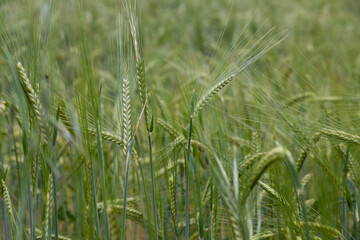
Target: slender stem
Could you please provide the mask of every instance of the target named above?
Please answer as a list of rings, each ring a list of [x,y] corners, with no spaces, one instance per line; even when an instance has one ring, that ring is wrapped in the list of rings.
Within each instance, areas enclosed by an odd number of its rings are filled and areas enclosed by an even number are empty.
[[[128,188],[129,170],[131,162],[131,156],[133,148],[134,140],[135,140],[135,136],[134,135],[130,144],[127,154],[126,164],[125,171],[124,193],[123,202],[123,217],[122,226],[121,239],[124,240],[125,240],[126,222],[126,205]]]
[[[151,133],[148,134],[148,135],[150,160],[151,175],[152,191],[153,210],[154,220],[155,235],[155,239],[158,239],[157,219],[157,208],[156,204],[155,187],[154,172],[153,168],[152,153],[151,135]]]
[[[92,158],[90,156],[90,169],[89,169],[91,172],[91,181],[93,204],[94,217],[96,229],[97,236],[96,234],[96,239],[100,239],[100,226],[99,221],[97,204],[96,195],[96,190],[94,173],[93,162]]]
[[[58,219],[57,202],[57,193],[56,178],[54,173],[52,173],[53,183],[53,190],[54,212],[54,218],[55,236],[55,240],[58,240]],[[53,160],[53,164],[55,164],[55,158],[54,153],[55,155],[54,151],[52,155]]]
[[[109,222],[107,212],[107,204],[106,189],[105,170],[105,163],[104,156],[101,139],[101,136],[100,125],[98,121],[96,126],[97,130],[97,141],[98,157],[100,161],[101,167],[101,179],[103,200],[104,206],[103,219],[104,227],[103,227],[105,234],[104,234],[108,240],[109,238],[110,240],[109,229]],[[97,210],[94,214],[98,214]]]
[[[189,222],[189,174],[188,169],[190,157],[191,145],[191,140],[192,126],[192,122],[193,120],[191,116],[190,121],[189,132],[188,139],[187,158],[185,162],[185,173],[186,189],[185,208],[186,214],[186,218],[185,235],[185,239],[189,240],[189,227],[190,223]]]
[[[142,211],[145,212],[145,208],[143,199],[141,191],[141,186],[139,177],[139,173],[136,171],[135,170],[138,186],[140,196],[141,208],[142,206]],[[146,220],[146,216],[147,215],[143,214],[143,218],[145,233],[146,239],[149,239],[148,234],[148,225]],[[146,188],[145,189],[143,174],[141,164],[139,160],[138,162],[142,179],[143,186],[144,188],[144,193]],[[150,219],[149,217],[148,219]],[[146,196],[145,197],[146,199]]]

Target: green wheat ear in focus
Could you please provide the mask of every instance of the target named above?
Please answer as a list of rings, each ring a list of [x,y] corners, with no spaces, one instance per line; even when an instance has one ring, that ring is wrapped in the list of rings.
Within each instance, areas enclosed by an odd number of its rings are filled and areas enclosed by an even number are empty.
[[[327,239],[352,240],[360,239],[359,197],[360,177],[360,99],[358,25],[360,19],[358,2],[349,0],[258,1],[174,0],[105,0],[49,1],[5,0],[0,3],[0,239],[95,239],[234,239],[238,240]]]

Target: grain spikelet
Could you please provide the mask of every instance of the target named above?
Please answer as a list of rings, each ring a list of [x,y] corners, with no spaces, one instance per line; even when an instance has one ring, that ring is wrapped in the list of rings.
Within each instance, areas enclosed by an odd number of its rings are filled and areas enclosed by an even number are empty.
[[[325,232],[325,233],[330,235],[334,238],[332,239],[340,239],[342,235],[338,230],[332,227],[317,223],[313,222],[308,222],[308,225],[310,229],[314,231]],[[300,223],[301,227],[304,227],[306,223],[302,222]]]
[[[295,104],[303,101],[307,99],[308,98],[313,97],[315,94],[312,92],[306,92],[304,93],[303,93],[299,95],[298,95],[291,99],[287,102],[285,103],[284,108],[286,108],[290,107]]]
[[[36,92],[33,88],[28,77],[26,73],[26,71],[20,62],[18,62],[17,65],[17,69],[20,77],[21,83],[21,85],[26,96],[37,120],[41,132],[41,136],[44,143],[47,143],[47,133],[44,121],[43,122],[42,109],[42,105],[41,105],[39,97]]]
[[[171,212],[173,216],[174,222],[175,226],[176,225],[177,219],[176,200],[176,182],[174,178],[174,176],[170,176],[168,181],[169,185],[169,199]]]
[[[297,171],[300,171],[303,165],[303,164],[307,157],[309,152],[310,152],[312,146],[310,145],[311,146],[307,146],[300,154],[297,160],[296,161],[296,165]],[[311,139],[311,143],[314,145],[315,144],[320,140],[321,134],[322,133],[318,132],[314,134]]]
[[[276,200],[284,205],[289,207],[290,205],[285,198],[284,199],[281,195],[268,185],[262,181],[259,180],[258,182],[262,189],[266,191],[269,195],[276,199]]]
[[[320,130],[321,131],[319,132],[328,137],[336,138],[343,141],[360,145],[360,136],[348,133],[343,131],[330,129],[326,128],[324,128]]]
[[[252,154],[255,154],[259,152],[260,148],[260,142],[259,137],[257,131],[253,131],[252,134],[252,139],[251,146]]]
[[[157,124],[165,130],[173,137],[175,138],[181,135],[183,135],[179,132],[173,127],[169,124],[163,120],[159,118],[157,118],[156,121]]]
[[[281,147],[277,147],[267,153],[266,154],[265,156],[260,159],[258,163],[254,166],[254,169],[249,177],[250,178],[247,183],[245,187],[245,191],[243,196],[243,200],[245,200],[252,189],[258,181],[262,175],[270,165],[279,160],[285,160],[287,156],[287,152]]]
[[[123,141],[125,146],[124,151],[126,152],[129,146],[131,137],[131,105],[130,92],[130,88],[128,79],[123,79],[122,94],[122,109],[123,129]]]
[[[9,192],[3,179],[1,179],[0,197],[4,199],[5,205],[9,215],[11,219],[14,219],[14,216],[13,209]]]
[[[48,181],[47,198],[46,208],[45,217],[45,236],[47,240],[48,238],[48,236],[52,235],[52,230],[51,232],[52,224],[53,206],[53,177],[51,173],[50,172]]]
[[[101,134],[102,141],[103,140],[109,141],[118,145],[122,147],[124,147],[124,142],[122,138],[121,137],[114,134],[110,132],[106,131],[102,131]],[[96,136],[96,130],[94,129],[88,129],[88,131],[89,135],[94,136]]]

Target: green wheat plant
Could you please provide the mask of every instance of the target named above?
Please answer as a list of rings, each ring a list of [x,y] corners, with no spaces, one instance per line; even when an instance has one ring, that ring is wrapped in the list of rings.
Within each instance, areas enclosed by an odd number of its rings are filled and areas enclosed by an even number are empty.
[[[360,239],[360,178],[360,85],[359,36],[359,4],[355,1],[316,0],[288,1],[145,0],[67,0],[63,2],[39,0],[2,0],[0,7],[0,239],[55,239],[95,239],[182,239],[291,240],[330,239],[353,240]]]

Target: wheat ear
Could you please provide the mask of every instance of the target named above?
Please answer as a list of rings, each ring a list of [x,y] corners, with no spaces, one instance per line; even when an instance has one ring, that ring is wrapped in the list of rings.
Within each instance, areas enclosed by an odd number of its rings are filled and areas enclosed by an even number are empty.
[[[171,212],[173,216],[174,221],[174,225],[176,225],[177,221],[177,217],[176,200],[176,180],[175,180],[173,175],[171,176],[170,176],[168,181],[169,187],[169,199]]]
[[[266,192],[271,196],[276,199],[276,200],[284,205],[289,207],[290,205],[286,199],[284,198],[276,191],[271,187],[262,181],[260,179],[258,182],[262,189]]]
[[[309,152],[310,152],[312,146],[310,145],[311,146],[307,146],[300,154],[297,160],[296,161],[296,165],[297,171],[300,171],[303,165],[303,164],[307,157]],[[320,139],[321,135],[321,134],[319,131],[312,136],[311,141],[312,145],[316,144]]]
[[[36,92],[33,88],[28,77],[26,73],[26,71],[20,62],[18,62],[17,65],[17,69],[20,77],[21,83],[21,85],[26,96],[28,100],[36,118],[40,128],[42,140],[46,143],[47,143],[47,133],[44,121],[43,122],[42,111],[42,105],[41,105],[39,97]]]
[[[305,175],[301,180],[301,189],[303,190],[309,182],[313,176],[313,174],[311,173],[309,173]]]
[[[2,114],[6,112],[8,105],[8,103],[7,102],[2,100],[1,102],[0,100],[0,114]]]
[[[2,178],[1,180],[0,193],[0,197],[4,199],[5,205],[10,218],[14,223],[14,214],[13,209],[9,192],[7,187],[6,186],[5,182]]]
[[[248,158],[243,161],[240,167],[241,170],[239,172],[239,177],[241,177],[244,172],[248,169],[254,165],[257,159],[262,157],[267,153],[263,152],[259,152]]]
[[[250,141],[236,137],[234,136],[226,135],[224,135],[230,139],[228,140],[237,146],[240,147],[244,147],[244,146],[251,149],[252,146]]]
[[[103,140],[105,140],[116,144],[122,147],[126,146],[124,144],[124,143],[123,139],[121,137],[114,134],[110,132],[106,131],[102,131],[101,134],[102,141]],[[96,136],[96,129],[88,129],[88,131],[89,135],[94,136]]]
[[[115,240],[117,240],[121,238],[120,228],[117,217],[118,217],[116,213],[114,213],[112,209],[109,209],[108,212],[110,224],[111,234],[111,238]]]
[[[199,237],[199,232],[198,231],[196,232],[192,235],[191,236],[189,239],[189,240],[193,240],[200,239],[198,240],[202,239]]]
[[[252,133],[252,137],[251,146],[252,154],[255,154],[259,152],[260,148],[260,142],[259,137],[257,131],[253,131]]]
[[[194,109],[194,111],[192,115],[192,118],[194,118],[198,115],[200,111],[211,99],[214,96],[221,90],[226,86],[235,78],[235,74],[233,74],[228,77],[224,79],[218,83],[213,87],[207,91],[205,95],[202,96],[196,105]]]
[[[253,46],[250,46],[249,50],[246,51],[242,57],[234,63],[239,67],[232,72],[225,72],[221,75],[216,84],[207,91],[205,93],[200,99],[197,103],[191,116],[194,119],[210,100],[231,82],[242,72],[250,65],[260,58],[264,54],[282,41],[286,38],[286,34],[278,34],[272,37],[269,37],[273,31],[271,28],[267,33],[263,35],[260,39],[256,41]],[[267,40],[269,41],[266,44],[261,42]]]
[[[285,160],[287,156],[287,152],[281,147],[277,147],[267,153],[266,154],[265,156],[260,159],[254,167],[253,171],[251,171],[251,175],[250,175],[246,185],[245,186],[245,191],[243,196],[243,200],[244,202],[246,198],[260,178],[265,171],[270,165],[279,160]]]
[[[52,233],[52,226],[51,226],[53,211],[53,177],[51,173],[49,175],[48,183],[47,196],[47,200],[45,216],[45,237],[47,240],[49,235],[50,237]]]
[[[108,131],[101,131],[101,139],[104,141],[108,141],[116,144],[123,148],[125,148],[125,145],[123,140],[121,137],[114,134]],[[94,129],[88,129],[88,134],[92,136],[97,136],[96,130]],[[140,159],[138,154],[135,148],[134,148],[132,152],[134,156],[136,159]]]
[[[241,240],[242,239],[241,234],[241,230],[239,225],[240,223],[240,221],[235,213],[236,212],[231,211],[227,208],[228,217],[229,217],[231,232],[232,230],[233,239],[237,240]],[[225,202],[227,201],[224,197]]]
[[[333,237],[333,239],[340,239],[342,235],[338,230],[332,227],[328,226],[313,222],[307,222],[308,225],[311,230],[316,231],[320,231],[325,232]],[[301,227],[304,227],[306,223],[302,222],[300,223]]]
[[[211,193],[212,181],[212,177],[211,174],[206,184],[205,189],[203,193],[202,199],[201,202],[201,206],[205,206],[207,203],[210,197],[209,196],[210,191]]]
[[[360,145],[360,136],[348,133],[343,131],[325,128],[320,130],[320,133],[328,137],[336,138],[343,141]]]
[[[126,210],[126,218],[139,223],[144,224],[143,219],[143,215],[140,211],[130,208],[127,207]],[[114,213],[122,214],[123,212],[123,207],[122,205],[112,204],[114,205],[110,205],[109,208]]]
[[[270,239],[276,235],[276,234],[271,231],[267,230],[269,231],[266,231],[256,234],[253,236],[253,240],[269,239],[270,237]]]
[[[157,118],[156,121],[157,124],[165,130],[173,137],[175,138],[182,135],[182,134],[169,124],[163,120],[159,118]]]
[[[126,153],[129,146],[131,138],[131,105],[130,92],[130,88],[128,79],[123,79],[122,94],[122,110],[123,130],[123,141],[125,146],[124,150]]]
[[[307,99],[308,98],[313,97],[315,94],[312,92],[307,92],[303,93],[294,97],[285,103],[284,108],[286,108],[290,107],[295,104],[303,101]]]
[[[336,188],[340,190],[344,197],[347,199],[347,195],[345,190],[341,184],[336,178],[330,171],[327,167],[327,166],[322,163],[317,157],[313,156],[313,158],[317,165],[319,165],[322,170],[323,170],[325,174],[329,179],[336,187]]]
[[[35,238],[38,239],[42,239],[41,237],[42,231],[40,229],[36,228],[35,229],[36,234],[37,234],[39,235]],[[72,240],[72,238],[69,238],[62,235],[58,235],[57,238],[59,240]],[[51,239],[55,239],[55,234],[52,234]],[[26,229],[29,231],[30,233],[30,229]]]
[[[145,77],[145,73],[144,64],[143,60],[139,57],[136,62],[136,74],[139,90],[140,97],[141,103],[145,108],[144,113],[145,121],[148,131],[149,129],[149,112],[147,102],[147,91]]]

